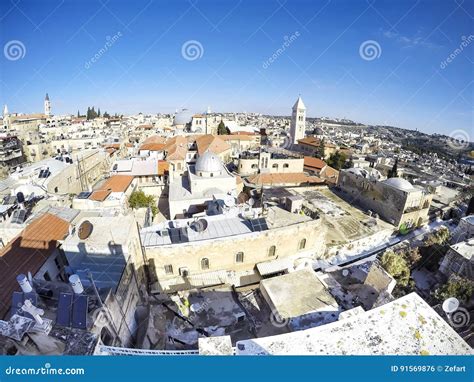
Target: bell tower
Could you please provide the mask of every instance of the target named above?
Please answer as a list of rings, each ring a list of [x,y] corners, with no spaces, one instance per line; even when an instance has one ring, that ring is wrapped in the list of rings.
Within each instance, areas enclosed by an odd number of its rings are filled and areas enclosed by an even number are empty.
[[[297,100],[292,109],[292,114],[290,127],[290,131],[291,143],[295,146],[298,142],[298,140],[304,138],[305,134],[306,114],[306,108],[300,96],[299,96]]]
[[[47,116],[51,116],[51,104],[48,93],[47,92],[45,97],[44,104],[44,114]]]

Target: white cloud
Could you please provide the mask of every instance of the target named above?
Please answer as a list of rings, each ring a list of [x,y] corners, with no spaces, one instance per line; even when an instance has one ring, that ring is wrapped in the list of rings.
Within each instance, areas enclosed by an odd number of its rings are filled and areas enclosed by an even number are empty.
[[[392,30],[384,30],[383,33],[384,37],[395,40],[402,45],[403,48],[413,48],[417,47],[434,48],[440,47],[440,46],[427,40],[427,39],[422,36],[421,30],[418,30],[416,34],[412,36],[403,35],[399,33]]]

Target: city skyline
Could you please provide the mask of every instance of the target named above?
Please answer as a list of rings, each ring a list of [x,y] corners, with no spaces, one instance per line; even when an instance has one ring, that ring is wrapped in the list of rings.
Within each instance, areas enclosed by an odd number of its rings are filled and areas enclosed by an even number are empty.
[[[395,4],[384,2],[294,2],[221,3],[209,1],[167,4],[165,13],[161,2],[115,3],[90,1],[83,3],[49,1],[41,5],[33,2],[2,3],[2,56],[1,102],[8,105],[10,112],[41,112],[44,93],[50,93],[55,114],[82,113],[92,104],[110,113],[171,113],[184,107],[194,112],[204,112],[209,105],[216,112],[253,112],[272,115],[290,115],[294,98],[300,93],[305,101],[308,117],[324,117],[345,118],[366,124],[389,125],[431,133],[449,134],[453,129],[472,130],[472,52],[470,26],[473,4],[450,2],[403,2]],[[20,56],[15,56],[12,44],[19,41]],[[74,20],[65,16],[72,13],[78,16]]]

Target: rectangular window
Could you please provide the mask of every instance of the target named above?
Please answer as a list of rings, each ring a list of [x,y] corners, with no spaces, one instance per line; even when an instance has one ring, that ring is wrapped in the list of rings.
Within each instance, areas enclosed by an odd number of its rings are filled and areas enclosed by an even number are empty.
[[[242,252],[238,252],[236,255],[236,262],[239,263],[243,263],[244,259],[244,253]]]
[[[167,274],[173,274],[173,269],[172,265],[165,265],[164,267],[166,275]]]

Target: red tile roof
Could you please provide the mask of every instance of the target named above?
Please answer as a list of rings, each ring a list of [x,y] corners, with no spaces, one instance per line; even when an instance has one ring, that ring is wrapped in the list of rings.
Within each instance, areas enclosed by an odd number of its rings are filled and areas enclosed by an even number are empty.
[[[219,154],[226,151],[231,149],[231,146],[221,138],[225,136],[217,136],[209,134],[200,136],[196,140],[197,150],[199,155],[203,155],[208,150],[215,154]]]
[[[159,151],[163,151],[166,146],[166,144],[162,143],[145,143],[140,146],[139,150]]]
[[[13,292],[20,289],[16,280],[16,276],[22,273],[26,275],[29,271],[34,276],[50,256],[57,249],[57,241],[65,238],[69,231],[69,223],[66,221],[52,214],[47,213],[34,220],[15,238],[4,247],[0,252],[0,318],[5,318],[10,309],[12,296]]]
[[[96,191],[93,191],[92,193],[89,197],[90,200],[99,201],[103,201],[110,195],[111,191],[109,190],[100,190]]]
[[[89,199],[97,201],[104,201],[108,196],[112,192],[125,192],[133,181],[134,177],[129,175],[114,175],[107,179],[107,180],[100,188],[94,191],[89,197]]]
[[[318,158],[311,157],[307,156],[305,156],[304,159],[304,167],[308,167],[312,169],[315,169],[320,170],[327,166],[326,162]]]

